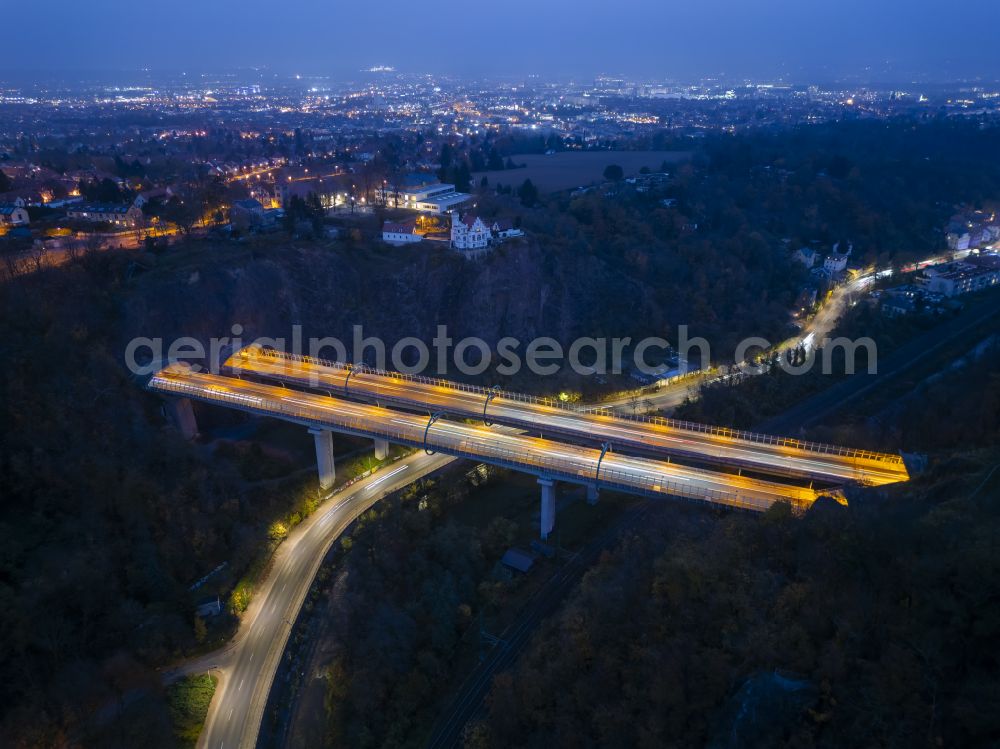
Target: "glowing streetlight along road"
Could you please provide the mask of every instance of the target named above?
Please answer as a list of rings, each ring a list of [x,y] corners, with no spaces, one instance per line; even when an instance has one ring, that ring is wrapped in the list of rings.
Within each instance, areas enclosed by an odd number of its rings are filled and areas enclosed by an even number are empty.
[[[334,504],[332,500],[292,531],[275,553],[270,571],[242,617],[236,638],[224,651],[210,654],[185,665],[177,674],[213,672],[221,676],[198,746],[210,749],[249,749],[255,746],[268,696],[289,635],[322,561],[328,550],[355,518],[366,511],[383,496],[447,465],[454,459],[443,455],[428,456],[421,453],[409,457],[398,467],[377,473],[340,494]]]
[[[511,393],[495,393],[478,387],[403,375],[305,357],[296,357],[252,345],[231,356],[226,365],[236,372],[316,389],[349,398],[488,421],[537,432],[591,442],[611,442],[616,449],[635,449],[664,456],[675,456],[773,474],[841,483],[852,481],[877,485],[908,480],[908,473],[900,456],[812,443],[664,419],[635,420],[606,413],[586,413],[550,404],[538,399]]]
[[[832,332],[841,317],[857,296],[863,295],[877,277],[892,273],[891,269],[867,271],[846,283],[835,287],[816,313],[797,334],[776,346],[772,352],[781,353],[802,346],[809,350],[821,345],[826,336]],[[665,385],[657,391],[616,398],[601,404],[603,408],[614,410],[630,407],[642,410],[671,408],[680,405],[691,396],[697,397],[697,391],[702,386],[725,381],[729,375],[712,370],[696,370],[688,377]],[[753,375],[755,371],[752,361],[745,360],[736,364],[735,368],[746,374]]]
[[[763,444],[722,431],[708,432],[573,411],[529,398],[496,393],[461,385],[408,378],[356,368],[351,373],[347,394],[376,401],[376,405],[340,398],[349,369],[312,361],[281,361],[274,355],[253,348],[238,358],[241,370],[291,383],[315,386],[316,377],[328,393],[307,392],[252,380],[194,372],[185,365],[169,365],[149,379],[149,389],[166,395],[192,399],[298,423],[314,429],[338,431],[435,451],[432,457],[421,452],[388,471],[376,475],[348,491],[337,504],[319,511],[279,548],[274,567],[243,618],[237,638],[224,653],[208,656],[212,660],[189,665],[185,672],[218,668],[222,678],[199,745],[216,748],[255,746],[267,698],[291,628],[326,550],[355,517],[384,495],[450,462],[452,456],[469,458],[531,473],[545,478],[648,495],[682,497],[761,512],[778,501],[787,501],[798,510],[805,510],[825,491],[594,449],[586,446],[512,433],[512,426],[558,434],[597,436],[627,445],[632,439],[644,447],[663,446],[664,453],[690,451],[704,460],[711,450],[717,462],[735,466],[750,462],[762,467],[784,466],[791,475],[822,471],[827,475],[847,456],[775,442]],[[479,419],[472,425],[381,406],[385,402]],[[889,464],[881,480],[867,464],[868,480],[886,483],[892,474],[893,456],[868,455],[874,465]],[[483,408],[488,421],[507,425],[493,428],[483,423]],[[853,463],[849,477],[858,478]]]
[[[260,415],[280,418],[307,426],[380,439],[511,468],[547,478],[653,496],[674,496],[706,501],[726,506],[761,511],[784,499],[800,510],[807,509],[822,493],[814,489],[688,467],[679,464],[609,453],[586,447],[505,432],[483,426],[436,419],[337,398],[223,376],[193,372],[179,365],[171,365],[152,377],[147,387],[157,392],[204,401]]]

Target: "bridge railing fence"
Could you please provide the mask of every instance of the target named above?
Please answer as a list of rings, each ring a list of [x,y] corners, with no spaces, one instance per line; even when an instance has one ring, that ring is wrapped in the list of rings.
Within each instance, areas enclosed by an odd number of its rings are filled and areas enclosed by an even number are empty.
[[[766,444],[817,453],[830,454],[844,457],[888,463],[899,465],[903,463],[901,456],[854,448],[802,440],[786,437],[729,428],[701,423],[662,417],[627,414],[620,414],[608,409],[597,409],[588,412],[611,418],[616,418],[634,422],[651,424],[668,428],[701,433],[760,444]]]
[[[428,386],[439,387],[487,396],[493,394],[504,399],[568,410],[573,410],[559,400],[508,391],[495,391],[490,388],[437,378],[380,369],[361,363],[346,363],[282,352],[275,349],[256,348],[257,354],[276,360],[285,359],[307,364],[335,369],[345,373],[350,370],[373,376],[386,378],[402,382],[410,382]]]
[[[859,460],[865,460],[903,466],[902,456],[766,434],[664,417],[620,413],[610,408],[593,408],[579,409],[558,400],[509,391],[495,391],[487,388],[441,379],[384,370],[362,364],[352,364],[281,352],[274,349],[256,348],[257,354],[276,360],[282,359],[335,369],[345,372],[351,370],[378,377],[478,394],[484,397],[494,394],[497,398],[564,410],[573,413],[582,413],[683,431],[688,431],[758,444],[774,446]]]
[[[652,495],[672,495],[740,508],[760,511],[768,508],[772,502],[735,491],[722,491],[701,487],[695,487],[662,474],[634,473],[606,463],[601,465],[600,476],[596,476],[597,458],[584,456],[571,460],[545,453],[530,453],[512,448],[500,439],[445,430],[439,421],[428,429],[428,437],[433,436],[435,441],[426,445],[429,449],[447,452],[456,456],[478,460],[487,459],[500,465],[516,469],[524,469],[579,483],[596,482],[600,485],[631,492],[638,491]],[[150,388],[162,392],[178,394],[215,403],[224,403],[252,413],[283,416],[322,427],[342,429],[417,447],[425,447],[422,428],[418,425],[408,428],[380,423],[376,425],[370,420],[353,414],[338,412],[335,418],[322,419],[310,408],[275,399],[245,394],[156,375],[150,382]]]

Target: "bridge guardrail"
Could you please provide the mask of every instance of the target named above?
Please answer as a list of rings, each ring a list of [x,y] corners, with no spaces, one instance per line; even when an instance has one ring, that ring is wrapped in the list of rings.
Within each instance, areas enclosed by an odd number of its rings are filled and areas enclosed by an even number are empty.
[[[648,423],[675,429],[705,433],[761,444],[767,444],[812,452],[837,455],[839,456],[902,465],[903,461],[901,456],[860,449],[801,440],[792,438],[759,433],[700,423],[674,419],[623,414],[617,414],[607,409],[601,409],[589,412],[609,417],[644,423]]]
[[[422,425],[414,424],[413,429],[394,428],[341,410],[332,418],[319,418],[314,410],[275,399],[235,392],[210,385],[200,385],[157,374],[150,380],[149,387],[154,390],[183,395],[208,402],[223,403],[257,414],[283,416],[329,428],[338,428],[417,447],[423,444]],[[507,467],[538,472],[579,483],[594,482],[597,460],[582,456],[577,460],[568,460],[545,454],[530,454],[514,450],[503,444],[500,438],[442,431],[441,424],[438,429],[431,428],[434,439],[433,449],[457,456],[478,460],[487,459]],[[633,492],[638,491],[656,496],[669,495],[702,500],[738,508],[759,511],[766,510],[773,502],[734,491],[724,491],[701,487],[695,487],[662,474],[633,473],[604,460],[598,484]],[[461,429],[462,425],[447,421],[450,430]],[[802,499],[789,498],[798,507]],[[753,481],[763,489],[764,482]]]
[[[803,440],[674,419],[624,414],[620,414],[609,408],[588,407],[585,412],[556,400],[508,391],[501,391],[496,397],[518,402],[528,403],[575,413],[585,413],[637,423],[656,425],[666,428],[712,435],[759,444],[776,446],[816,453],[903,466],[902,456]],[[362,364],[350,364],[255,347],[257,354],[276,360],[285,359],[345,371],[353,370],[374,376],[480,394],[485,397],[491,393],[491,389],[445,380],[383,370]]]

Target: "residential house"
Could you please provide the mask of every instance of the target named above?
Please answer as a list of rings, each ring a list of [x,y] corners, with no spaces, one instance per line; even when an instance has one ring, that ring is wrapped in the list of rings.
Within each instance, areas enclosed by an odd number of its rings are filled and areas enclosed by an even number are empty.
[[[792,256],[794,260],[798,261],[808,269],[810,269],[814,266],[818,256],[816,251],[814,249],[807,247],[801,247],[794,252]]]
[[[462,250],[481,250],[487,248],[490,244],[492,237],[491,229],[480,217],[470,214],[463,217],[453,214],[451,225],[451,248]]]
[[[234,201],[230,209],[230,222],[234,228],[244,231],[261,226],[265,223],[265,210],[262,204],[257,199],[246,199],[242,200]]]
[[[824,259],[823,268],[832,276],[842,272],[846,270],[849,257],[848,255],[839,253],[832,253]]]
[[[220,615],[222,612],[222,605],[219,595],[209,598],[203,599],[196,604],[196,615],[203,619]]]
[[[901,296],[893,296],[887,295],[881,305],[881,311],[884,316],[891,318],[897,318],[916,313],[918,307],[918,299]]]
[[[134,227],[142,221],[142,213],[140,208],[133,204],[110,204],[86,202],[81,202],[67,207],[67,218],[92,223],[105,223],[123,227]]]
[[[515,227],[513,223],[510,219],[495,219],[490,227],[494,240],[501,241],[512,238],[523,236],[523,231]]]
[[[280,224],[284,221],[286,214],[285,210],[281,208],[264,209],[262,220],[258,227],[261,231],[274,231],[280,228]]]
[[[149,203],[153,201],[158,201],[167,202],[173,195],[173,190],[168,186],[150,189],[139,193],[135,198],[133,202],[137,207],[142,208]]]
[[[55,200],[45,205],[49,208],[56,209],[64,209],[70,206],[85,202],[83,197],[77,196],[71,196],[64,198]]]
[[[983,247],[1000,238],[1000,221],[995,213],[981,210],[969,210],[952,217],[946,228],[946,233],[948,248],[953,251],[963,251]]]
[[[943,295],[930,291],[926,287],[913,284],[905,284],[886,289],[881,304],[881,311],[883,315],[893,318],[923,312],[942,312]]]
[[[0,194],[0,203],[7,204],[14,204],[20,207],[36,206],[42,206],[52,200],[53,196],[51,190],[43,189],[22,188]]]
[[[7,228],[22,226],[27,226],[29,223],[29,215],[25,207],[12,204],[0,204],[0,226]]]
[[[415,219],[403,222],[397,222],[385,221],[383,225],[382,236],[383,241],[390,244],[398,245],[416,243],[423,240],[423,236],[417,233]]]
[[[947,243],[949,250],[956,251],[964,251],[969,249],[971,244],[971,234],[967,231],[960,231],[958,232],[949,232],[947,235]]]
[[[831,277],[837,276],[845,271],[851,254],[853,250],[853,245],[849,244],[846,252],[840,252],[840,242],[834,244],[832,252],[824,259],[824,268]]]

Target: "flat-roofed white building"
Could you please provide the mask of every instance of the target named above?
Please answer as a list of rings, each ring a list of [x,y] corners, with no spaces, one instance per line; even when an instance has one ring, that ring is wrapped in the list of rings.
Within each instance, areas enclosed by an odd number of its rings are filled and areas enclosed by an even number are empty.
[[[456,191],[455,185],[439,182],[430,175],[410,175],[397,185],[388,185],[380,188],[379,199],[386,205],[422,212],[437,214],[447,213],[470,200],[471,195]]]
[[[957,262],[940,266],[933,266],[924,270],[923,281],[929,291],[941,294],[948,297],[969,293],[997,286],[1000,281],[1000,267],[993,263],[984,263],[979,265]]]

